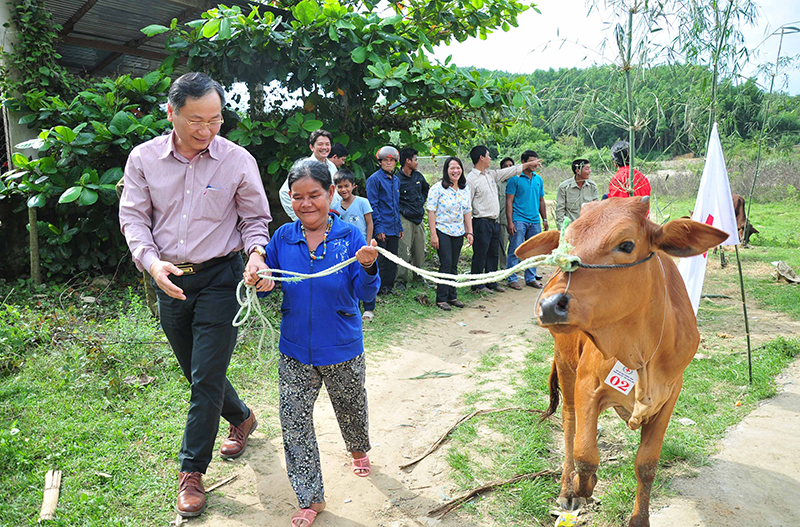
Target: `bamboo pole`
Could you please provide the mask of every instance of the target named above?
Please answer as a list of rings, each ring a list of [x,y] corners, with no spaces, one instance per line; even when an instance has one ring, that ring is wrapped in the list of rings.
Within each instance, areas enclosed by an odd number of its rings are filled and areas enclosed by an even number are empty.
[[[40,513],[39,522],[54,519],[59,497],[62,472],[58,470],[51,469],[46,473],[43,501]]]
[[[741,263],[739,253],[739,246],[738,243],[735,247],[736,256],[740,282],[741,295],[742,299],[743,311],[746,333],[747,346],[748,366],[749,382],[751,385],[753,381],[752,374],[752,355],[749,322],[747,313],[745,293],[743,281],[743,276]]]

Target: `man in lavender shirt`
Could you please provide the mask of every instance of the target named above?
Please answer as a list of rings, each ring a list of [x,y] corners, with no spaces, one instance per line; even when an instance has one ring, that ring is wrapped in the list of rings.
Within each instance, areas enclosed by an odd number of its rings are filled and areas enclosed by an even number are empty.
[[[205,510],[205,494],[201,478],[211,461],[220,415],[230,423],[229,437],[223,441],[220,451],[222,458],[236,458],[243,453],[250,433],[258,426],[255,415],[239,398],[226,376],[238,331],[231,323],[238,309],[235,291],[246,267],[239,253],[244,248],[248,255],[247,268],[250,272],[266,268],[263,246],[269,241],[268,224],[272,218],[256,161],[245,149],[217,135],[223,120],[224,92],[219,84],[203,74],[193,72],[181,76],[170,87],[167,112],[173,131],[136,147],[129,156],[124,173],[124,187],[119,209],[120,224],[138,269],[149,271],[157,288],[160,322],[183,372],[191,385],[191,398],[180,454],[179,492],[176,509],[184,517],[198,516]]]

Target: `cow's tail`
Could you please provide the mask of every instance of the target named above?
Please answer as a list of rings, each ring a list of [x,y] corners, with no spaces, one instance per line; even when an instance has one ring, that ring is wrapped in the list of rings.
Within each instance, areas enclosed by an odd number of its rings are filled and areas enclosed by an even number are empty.
[[[553,362],[549,380],[549,388],[550,402],[548,408],[544,413],[541,420],[544,421],[556,412],[560,402],[560,388],[556,364],[554,360]]]

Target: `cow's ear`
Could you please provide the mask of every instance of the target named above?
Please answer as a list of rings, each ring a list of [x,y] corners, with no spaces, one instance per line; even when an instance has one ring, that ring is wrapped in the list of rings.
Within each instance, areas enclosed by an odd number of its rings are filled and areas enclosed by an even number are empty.
[[[531,238],[526,241],[516,249],[515,254],[521,261],[533,256],[548,254],[558,247],[560,238],[559,231],[555,230],[548,230],[537,235]]]
[[[709,249],[718,245],[730,236],[725,232],[703,223],[681,218],[674,220],[655,230],[653,237],[653,243],[661,250],[673,256],[682,257],[689,257],[704,253]]]

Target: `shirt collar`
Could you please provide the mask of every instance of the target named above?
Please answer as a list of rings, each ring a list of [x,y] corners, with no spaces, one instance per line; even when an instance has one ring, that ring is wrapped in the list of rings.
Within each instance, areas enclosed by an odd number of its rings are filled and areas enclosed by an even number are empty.
[[[185,157],[178,152],[174,145],[175,135],[174,129],[168,134],[166,143],[163,151],[159,158],[160,159],[164,159],[171,154],[178,159],[185,159]],[[201,154],[207,152],[208,152],[209,156],[216,160],[220,160],[220,145],[219,136],[215,135],[207,149],[199,153]],[[176,157],[180,155],[180,158]]]

